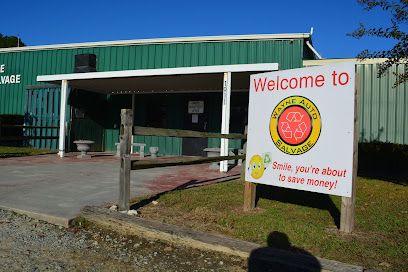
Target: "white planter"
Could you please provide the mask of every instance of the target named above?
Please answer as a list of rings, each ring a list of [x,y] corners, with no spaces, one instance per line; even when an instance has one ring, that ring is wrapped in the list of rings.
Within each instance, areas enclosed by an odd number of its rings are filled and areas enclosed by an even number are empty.
[[[149,146],[149,151],[151,155],[152,158],[156,158],[157,156],[157,152],[158,154],[159,148],[156,146],[151,146],[150,148]]]
[[[90,149],[90,145],[94,144],[94,141],[88,140],[77,140],[72,143],[75,143],[77,146],[77,150],[81,152],[81,154],[76,157],[79,158],[90,158],[90,155],[87,155],[87,151],[91,150]]]

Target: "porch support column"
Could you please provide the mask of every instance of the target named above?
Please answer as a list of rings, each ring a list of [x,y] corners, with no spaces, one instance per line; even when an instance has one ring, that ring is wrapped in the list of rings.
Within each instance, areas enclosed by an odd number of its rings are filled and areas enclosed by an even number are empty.
[[[62,80],[61,85],[60,109],[60,113],[59,134],[59,150],[58,154],[60,158],[64,157],[65,151],[65,143],[66,125],[65,127],[66,115],[67,96],[68,86],[68,81],[66,80]]]
[[[132,94],[132,119],[133,117],[134,115],[135,117],[135,94]],[[131,140],[131,149],[130,154],[133,154],[134,152],[134,145],[133,147],[134,140],[134,136],[132,133]],[[133,120],[132,121],[133,123]]]
[[[223,89],[222,110],[222,114],[221,133],[224,134],[229,134],[230,116],[230,107],[231,85],[231,72],[225,72],[224,74],[223,85]],[[220,155],[223,156],[227,156],[228,154],[228,139],[221,139]],[[220,162],[220,172],[227,172],[228,170],[228,160],[225,160]]]

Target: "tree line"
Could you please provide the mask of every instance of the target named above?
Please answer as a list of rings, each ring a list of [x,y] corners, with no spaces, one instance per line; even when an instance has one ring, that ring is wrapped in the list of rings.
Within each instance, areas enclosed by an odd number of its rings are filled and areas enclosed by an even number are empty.
[[[25,43],[21,41],[21,40],[19,37],[15,36],[10,36],[4,35],[0,33],[0,48],[4,48],[17,47],[21,47],[25,46]]]

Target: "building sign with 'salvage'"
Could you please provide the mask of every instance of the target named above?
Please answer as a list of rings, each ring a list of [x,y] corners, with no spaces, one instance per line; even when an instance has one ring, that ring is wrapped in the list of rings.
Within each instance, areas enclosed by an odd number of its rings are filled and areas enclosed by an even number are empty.
[[[0,85],[15,84],[20,84],[21,82],[21,75],[19,74],[15,74],[7,75],[5,74],[6,70],[6,65],[4,64],[0,64]]]

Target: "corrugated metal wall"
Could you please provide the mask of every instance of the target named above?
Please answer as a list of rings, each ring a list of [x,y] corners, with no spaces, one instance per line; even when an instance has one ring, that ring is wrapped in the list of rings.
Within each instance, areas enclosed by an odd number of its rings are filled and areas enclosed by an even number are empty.
[[[146,145],[145,150],[145,154],[149,154],[149,146],[155,146],[159,147],[159,155],[173,155],[178,156],[182,154],[182,138],[176,137],[151,136],[141,136],[135,135],[134,139],[134,143],[145,143]],[[109,151],[114,152],[116,151],[116,147],[115,143],[119,142],[119,129],[105,129],[105,151]]]
[[[154,44],[70,49],[27,51],[4,53],[0,53],[0,64],[6,64],[6,70],[4,74],[21,74],[21,84],[0,85],[0,114],[24,114],[25,93],[25,86],[37,84],[36,75],[43,75],[69,73],[73,71],[75,54],[92,53],[97,55],[97,71],[104,71],[163,68],[231,64],[259,63],[278,62],[281,69],[302,67],[303,47],[304,40],[295,40],[249,41],[166,44]]]
[[[29,140],[29,145],[38,148],[45,148],[53,150],[56,150],[58,141],[59,128],[60,92],[60,88],[36,88],[32,89],[28,89],[26,93],[27,97],[26,100],[25,109],[24,124],[27,126],[33,126],[37,128],[31,128],[25,129],[25,136],[43,137],[40,139],[38,138]]]
[[[155,146],[159,147],[159,154],[162,155],[173,155],[180,156],[182,153],[182,138],[177,137],[173,137],[151,136],[137,136],[134,138],[134,142],[140,143],[144,143],[146,144],[145,151],[148,155],[149,153],[149,147],[151,146]]]
[[[408,69],[408,65],[395,65],[383,76],[377,79],[378,69],[376,64],[366,64],[364,65],[357,65],[357,70],[360,75],[360,102],[359,115],[360,137],[360,142],[373,142],[373,141],[403,144],[408,144],[408,82],[401,84],[396,88],[392,88],[395,81],[395,72],[401,73],[404,69]]]
[[[72,141],[79,140],[91,140],[95,142],[91,146],[90,151],[104,151],[104,141],[105,131],[104,127],[99,124],[93,120],[89,119],[80,119],[76,120],[73,120],[71,124],[71,130],[70,128],[71,138]],[[74,144],[74,149],[76,148]]]

